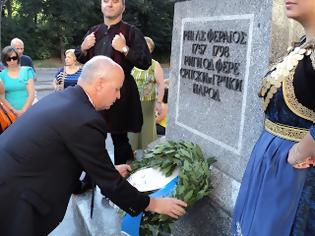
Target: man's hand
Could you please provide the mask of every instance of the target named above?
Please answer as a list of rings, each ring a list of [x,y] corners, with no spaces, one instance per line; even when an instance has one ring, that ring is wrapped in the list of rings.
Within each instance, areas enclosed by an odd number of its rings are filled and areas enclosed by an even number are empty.
[[[180,216],[184,215],[186,212],[184,208],[188,206],[187,205],[186,203],[178,199],[174,198],[150,198],[150,202],[146,210],[169,216],[176,219]]]
[[[87,36],[84,40],[81,45],[81,51],[85,53],[91,48],[95,45],[96,41],[96,38],[94,32],[93,32]]]
[[[131,171],[132,170],[130,166],[126,164],[122,164],[120,165],[116,165],[115,167],[118,172],[119,172],[122,177],[124,177],[128,176]]]
[[[122,52],[124,46],[125,48],[126,44],[126,40],[123,34],[122,33],[118,34],[120,35],[116,34],[112,41],[112,47],[116,50],[120,52]]]

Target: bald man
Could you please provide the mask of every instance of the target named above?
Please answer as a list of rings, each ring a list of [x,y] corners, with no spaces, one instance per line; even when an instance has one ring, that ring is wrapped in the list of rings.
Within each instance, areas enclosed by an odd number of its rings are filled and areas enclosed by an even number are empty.
[[[83,170],[90,174],[103,193],[124,210],[132,215],[136,215],[145,210],[168,215],[176,218],[185,213],[186,203],[173,198],[150,198],[133,187],[120,175],[126,175],[130,167],[126,165],[120,165],[115,168],[104,148],[104,144],[106,137],[106,123],[98,111],[109,108],[120,96],[120,91],[124,78],[124,73],[121,67],[110,59],[104,56],[96,56],[84,65],[82,73],[77,86],[68,88],[61,92],[57,92],[44,98],[32,107],[0,136],[0,236],[14,235],[33,236],[49,234],[63,219],[71,194],[78,178]]]
[[[35,69],[33,65],[33,61],[32,61],[31,57],[28,56],[24,54],[24,43],[21,39],[17,38],[13,38],[11,41],[11,46],[15,48],[17,51],[20,58],[20,62],[21,66],[27,66],[32,67],[35,72]]]

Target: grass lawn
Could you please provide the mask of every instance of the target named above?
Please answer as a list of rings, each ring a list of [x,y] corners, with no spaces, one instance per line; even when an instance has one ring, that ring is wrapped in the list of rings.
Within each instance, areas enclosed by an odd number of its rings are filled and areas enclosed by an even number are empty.
[[[60,58],[48,58],[50,59],[40,60],[34,60],[33,62],[35,66],[35,67],[40,68],[55,68],[62,67],[63,65],[63,64]]]
[[[34,60],[33,62],[36,68],[58,68],[63,66],[63,64],[60,58],[48,58],[50,59],[38,60]],[[166,68],[170,66],[169,62],[169,58],[167,57],[161,57],[159,58],[154,58],[157,59],[159,61],[162,67],[166,67]]]

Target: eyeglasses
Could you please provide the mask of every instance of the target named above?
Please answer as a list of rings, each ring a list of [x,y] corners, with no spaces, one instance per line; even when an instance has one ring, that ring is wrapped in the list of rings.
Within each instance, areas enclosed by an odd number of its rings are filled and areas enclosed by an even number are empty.
[[[6,62],[7,61],[13,61],[11,60],[16,61],[18,58],[18,56],[15,56],[7,58]]]

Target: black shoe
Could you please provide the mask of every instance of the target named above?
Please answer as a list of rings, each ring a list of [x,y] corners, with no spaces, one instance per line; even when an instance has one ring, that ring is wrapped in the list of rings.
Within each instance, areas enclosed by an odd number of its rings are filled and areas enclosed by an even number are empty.
[[[76,195],[85,193],[86,192],[92,189],[93,189],[93,185],[92,182],[88,181],[79,181],[78,185],[76,187],[73,191],[72,193]]]

